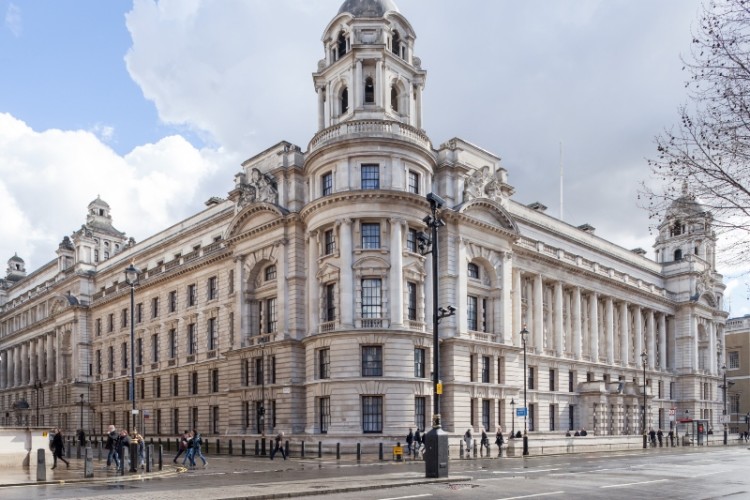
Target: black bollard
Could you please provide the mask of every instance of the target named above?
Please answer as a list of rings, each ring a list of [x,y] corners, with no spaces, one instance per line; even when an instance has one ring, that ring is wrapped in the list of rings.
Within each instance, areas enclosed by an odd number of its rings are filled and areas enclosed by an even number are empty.
[[[228,444],[228,453],[229,455],[233,455],[233,444],[231,439],[229,439]]]
[[[163,449],[162,445],[159,445],[158,450],[158,468],[160,471],[163,470]]]
[[[138,458],[138,444],[131,442],[130,447],[130,473],[137,472],[139,456]]]
[[[246,443],[244,439],[242,439],[241,444],[241,452],[242,456],[245,456],[246,454]]]
[[[301,458],[305,458],[305,443],[303,440],[301,443]]]
[[[216,441],[216,450],[215,452],[217,455],[221,453],[220,450],[220,441],[218,438]],[[207,448],[207,452],[208,454],[208,450]]]
[[[266,456],[266,439],[264,436],[261,440],[261,456]]]
[[[336,459],[340,461],[341,455],[340,447],[341,447],[340,443],[337,442],[336,445]]]
[[[379,460],[382,461],[383,459],[383,442],[379,443]]]
[[[255,443],[255,456],[259,456],[260,452],[259,451],[259,442],[256,438]]]
[[[322,443],[320,440],[318,443],[318,458],[322,458]]]
[[[286,457],[288,458],[289,456],[289,442],[290,441],[286,440],[284,445],[284,449]]]
[[[46,450],[40,447],[37,451],[37,481],[46,481]]]
[[[356,448],[356,457],[357,461],[361,461],[361,443],[357,443]]]

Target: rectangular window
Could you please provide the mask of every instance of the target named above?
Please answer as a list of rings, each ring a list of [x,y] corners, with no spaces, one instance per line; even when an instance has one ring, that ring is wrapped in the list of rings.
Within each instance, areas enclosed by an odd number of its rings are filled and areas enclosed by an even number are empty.
[[[485,398],[482,402],[482,425],[483,429],[488,430],[490,429],[490,413],[491,401]]]
[[[568,384],[568,392],[574,392],[574,387],[575,375],[573,371],[569,371]]]
[[[198,394],[198,386],[199,388],[198,379],[198,372],[192,372],[191,375],[191,379],[190,383],[191,389],[191,394],[196,395]]]
[[[332,172],[327,172],[321,176],[321,192],[323,196],[331,195],[333,191],[333,176]]]
[[[426,397],[421,397],[417,396],[419,397],[415,397],[415,407],[414,424],[417,429],[423,432],[426,426]]]
[[[195,306],[197,302],[197,299],[196,288],[195,284],[192,284],[187,286],[187,298],[188,306]]]
[[[159,298],[157,297],[153,297],[151,301],[151,318],[157,318],[159,315]]]
[[[425,378],[425,360],[426,350],[423,348],[414,348],[414,376],[417,378]]]
[[[470,365],[469,368],[470,382],[476,382],[476,369],[477,365],[476,363],[477,355],[472,353],[469,357],[469,361]]]
[[[335,284],[325,284],[324,302],[324,321],[327,322],[335,321],[336,317],[335,287]]]
[[[551,431],[555,431],[556,429],[556,423],[555,419],[556,415],[556,405],[550,403],[549,408],[549,430]]]
[[[477,297],[468,295],[467,298],[467,326],[469,330],[478,330],[478,306]]]
[[[177,346],[176,331],[174,328],[169,330],[168,334],[169,350],[169,358],[174,359],[177,355]]]
[[[324,237],[324,255],[332,255],[336,249],[336,245],[335,234],[333,229],[325,230]]]
[[[408,190],[410,193],[419,194],[420,176],[417,172],[410,170],[408,173]]]
[[[187,355],[194,355],[196,352],[196,344],[195,346],[196,338],[196,329],[194,323],[189,323],[187,330]]]
[[[382,318],[382,312],[381,291],[382,283],[380,279],[363,279],[361,283],[362,285],[361,295],[362,303],[362,318],[370,319],[373,318]]]
[[[362,249],[380,249],[380,224],[376,223],[363,223],[361,226],[361,236],[362,238],[361,243]]]
[[[361,350],[362,358],[362,377],[379,377],[383,375],[382,366],[383,359],[382,358],[382,346],[362,346]]]
[[[470,417],[469,421],[471,427],[476,427],[476,404],[477,400],[475,398],[471,398],[470,401]]]
[[[321,379],[326,379],[330,378],[330,349],[328,348],[318,349],[318,377]]]
[[[323,434],[327,433],[330,426],[331,419],[330,406],[330,397],[320,397],[319,400],[319,414],[320,432]]]
[[[207,295],[208,300],[212,300],[218,297],[217,281],[217,277],[213,276],[208,279],[207,288]]]
[[[143,342],[142,338],[137,338],[135,344],[136,351],[135,355],[136,359],[136,366],[142,366],[143,364]]]
[[[383,425],[383,400],[382,396],[362,396],[362,425],[363,433],[382,433]]]
[[[255,358],[255,385],[261,385],[264,383],[263,364],[263,357]]]
[[[114,328],[114,315],[115,314],[111,313],[108,316],[107,321],[108,319],[107,325],[107,329],[108,333],[109,333],[113,332]]]
[[[171,313],[176,312],[177,308],[177,292],[175,291],[170,291],[169,294],[169,301],[168,299],[169,305],[169,312]]]
[[[101,318],[97,318],[96,321],[95,332],[96,330],[96,336],[101,336],[102,328]]]
[[[122,369],[127,369],[129,365],[128,364],[129,359],[128,354],[128,347],[127,343],[122,343],[121,346],[121,365]]]
[[[740,394],[731,394],[729,397],[729,411],[730,415],[733,414],[740,414]]]
[[[108,371],[112,372],[113,370],[114,372],[114,347],[109,345],[108,350]]]
[[[159,353],[160,349],[159,342],[159,338],[158,334],[153,334],[151,340],[151,359],[153,364],[159,361]]]
[[[276,382],[276,357],[271,355],[270,360],[270,380],[271,384],[275,384]]]
[[[662,399],[663,397],[663,381],[659,380],[657,383],[658,396],[658,399]]]
[[[361,183],[362,189],[380,189],[379,176],[379,165],[362,165],[361,170]]]
[[[569,405],[568,410],[568,429],[571,430],[575,429],[576,427],[574,424],[575,405]]]
[[[490,383],[490,356],[482,356],[482,383]],[[486,428],[489,429],[489,427]]]
[[[179,409],[175,407],[172,411],[172,434],[174,435],[178,435],[182,432],[180,429],[179,413]]]
[[[416,283],[412,282],[407,282],[407,316],[409,320],[413,321],[417,321],[417,287]]]
[[[533,367],[528,367],[528,383],[527,385],[529,390],[531,390],[535,389],[535,368]]]
[[[274,297],[266,300],[266,308],[265,312],[266,326],[266,332],[276,332],[277,326],[277,308],[276,310],[277,299]]]
[[[265,281],[269,281],[274,280],[277,278],[277,270],[275,265],[270,265],[265,268],[264,275],[264,277]]]
[[[675,382],[670,382],[670,392],[669,397],[671,400],[675,399],[675,395],[674,397],[675,391]]]
[[[406,237],[406,250],[412,252],[417,253],[417,238],[418,230],[410,228],[407,232]]]
[[[128,325],[128,318],[129,312],[127,308],[121,310],[121,328],[126,328]]]
[[[97,350],[96,353],[96,373],[101,375],[102,371],[102,361],[101,350]]]
[[[234,270],[230,270],[228,280],[229,294],[233,294],[234,292]]]
[[[739,352],[737,351],[732,351],[728,352],[728,369],[739,369],[740,367],[740,361]]]
[[[161,377],[155,377],[154,380],[154,385],[153,389],[155,398],[160,398],[161,396]]]
[[[142,323],[143,319],[143,303],[137,303],[136,306],[135,317],[136,323]]]
[[[179,375],[177,374],[173,374],[172,377],[172,396],[179,396]]]
[[[207,325],[208,351],[212,351],[218,348],[218,338],[216,324],[216,318],[209,318]]]
[[[554,369],[549,369],[549,391],[553,391],[552,392],[556,391],[556,374]]]
[[[211,372],[211,388],[212,392],[216,393],[219,392],[219,369],[213,369]]]

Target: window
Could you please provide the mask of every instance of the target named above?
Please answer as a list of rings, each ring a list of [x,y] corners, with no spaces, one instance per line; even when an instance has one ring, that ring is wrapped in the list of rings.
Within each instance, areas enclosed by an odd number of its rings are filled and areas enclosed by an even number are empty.
[[[277,326],[277,311],[276,309],[277,299],[274,297],[266,300],[265,316],[266,322],[266,328],[265,332],[276,332]]]
[[[477,304],[478,300],[477,297],[469,295],[467,298],[467,326],[469,330],[478,330],[478,308]]]
[[[556,374],[554,369],[549,369],[549,391],[556,391]],[[553,430],[555,429],[550,429]]]
[[[158,334],[153,334],[151,338],[151,360],[153,364],[159,361],[159,353],[160,349],[159,342],[159,338]]]
[[[174,328],[169,330],[168,334],[169,350],[169,358],[174,359],[177,355],[177,346],[176,331]]]
[[[414,348],[414,376],[417,378],[425,378],[425,360],[426,350],[423,348]]]
[[[365,99],[364,104],[374,104],[375,102],[374,82],[371,76],[365,79]]]
[[[108,371],[112,372],[113,370],[114,372],[114,347],[109,345],[108,350]]]
[[[417,253],[417,239],[418,231],[415,229],[409,228],[406,237],[406,250],[412,252]]]
[[[142,338],[137,338],[135,342],[135,347],[136,351],[135,353],[136,361],[136,366],[142,366],[143,364],[143,342]]]
[[[128,325],[128,316],[129,312],[127,308],[121,310],[121,328],[126,328]]]
[[[156,398],[160,398],[161,396],[161,377],[155,377],[154,380],[154,385],[153,390],[155,399]]]
[[[362,346],[361,352],[362,356],[362,377],[378,377],[383,375],[382,368],[382,346]]]
[[[326,379],[330,378],[330,349],[328,348],[318,349],[318,379]]]
[[[740,414],[740,394],[729,394],[729,414]]]
[[[426,426],[426,398],[417,396],[415,399],[415,404],[414,425],[419,431],[423,432]]]
[[[151,318],[157,318],[159,315],[159,298],[157,297],[153,297],[151,301]]]
[[[383,428],[383,400],[382,396],[362,396],[362,423],[363,433],[381,433]]]
[[[195,323],[190,323],[192,324],[188,324],[187,335],[187,355],[194,355],[196,352],[196,344],[195,346],[196,338],[196,334]]]
[[[344,87],[341,92],[340,95],[340,102],[341,114],[347,113],[348,109],[349,100],[348,97],[348,88]]]
[[[531,431],[535,431],[535,423],[536,405],[534,404],[529,404],[528,407],[528,430]]]
[[[143,319],[143,303],[138,303],[137,305],[136,303],[136,308],[135,315],[136,323],[142,323]]]
[[[476,382],[476,359],[477,355],[472,353],[469,357],[469,361],[470,365],[469,368],[470,382]]]
[[[122,369],[127,369],[128,367],[128,348],[127,343],[122,343],[121,346],[121,365]]]
[[[347,40],[345,35],[343,31],[338,36],[336,48],[337,48],[337,59],[343,57],[347,52]]]
[[[330,397],[320,397],[319,400],[319,412],[320,432],[323,434],[327,433],[330,426],[331,419],[330,408]]]
[[[172,377],[172,396],[178,396],[179,394],[179,375],[177,374],[173,374]]]
[[[467,269],[467,275],[469,278],[478,279],[480,278],[479,273],[479,267],[477,264],[473,263],[469,263]]]
[[[324,321],[327,322],[335,321],[336,317],[335,287],[335,284],[325,284],[324,299]]]
[[[739,352],[737,351],[731,351],[729,352],[728,353],[728,369],[739,369],[740,367]]]
[[[177,292],[173,290],[169,292],[168,307],[169,312],[172,313],[176,311],[177,309]]]
[[[549,408],[549,430],[551,431],[555,431],[556,429],[556,424],[555,420],[556,414],[556,405],[550,403]]]
[[[362,279],[362,286],[361,294],[362,304],[362,318],[369,319],[382,317],[382,311],[381,292],[382,284],[380,279],[371,278],[369,279]]]
[[[400,56],[401,52],[401,43],[400,36],[398,32],[394,31],[392,37],[392,44],[391,49],[393,54]]]
[[[213,369],[211,372],[211,388],[212,392],[216,393],[219,392],[219,369]]]
[[[482,356],[482,364],[481,381],[484,383],[490,383],[490,356]],[[486,429],[490,429],[487,425]]]
[[[409,320],[413,321],[417,321],[417,287],[416,283],[411,282],[407,282],[407,316]]]
[[[109,333],[113,332],[114,328],[114,314],[112,313],[111,312],[108,316],[108,320],[107,329],[108,333]]]
[[[179,409],[175,407],[172,411],[172,434],[175,435],[179,435],[181,432],[180,428],[179,415]]]
[[[263,365],[263,357],[255,358],[255,385],[260,385],[264,384]]]
[[[528,389],[531,390],[535,389],[535,382],[534,384],[535,376],[535,368],[533,367],[528,367]]]
[[[274,265],[270,265],[265,268],[264,277],[265,277],[265,281],[268,281],[275,280],[277,276],[276,266]]]
[[[361,189],[380,189],[379,176],[379,165],[375,164],[371,164],[369,165],[362,165],[361,170]]]
[[[410,193],[419,194],[420,174],[414,171],[410,170],[408,173],[408,190]]]
[[[207,325],[208,351],[212,351],[218,348],[218,338],[216,324],[216,318],[209,318]]]
[[[324,255],[330,255],[334,253],[336,249],[336,243],[334,229],[330,229],[324,232]]]
[[[234,285],[235,287],[234,280],[234,271],[233,269],[229,271],[228,284],[229,290],[229,294],[233,294],[234,292]]]
[[[398,91],[396,87],[397,86],[392,86],[391,89],[390,97],[391,107],[393,111],[398,112]]]
[[[327,172],[321,176],[321,192],[323,196],[331,195],[333,191],[333,176],[332,172]]]
[[[678,249],[674,251],[674,261],[678,261],[682,260],[682,250],[680,249]]]
[[[217,277],[213,276],[208,279],[207,288],[207,299],[210,300],[216,299],[218,297],[217,286]]]
[[[270,373],[271,377],[270,378],[270,383],[275,385],[276,381],[276,357],[271,355],[270,360]]]
[[[102,372],[102,361],[101,350],[96,350],[96,359],[95,363],[96,367],[96,374],[101,374]]]
[[[482,425],[483,429],[488,430],[490,429],[490,405],[491,401],[485,398],[482,402]]]
[[[376,223],[363,223],[361,226],[362,248],[365,249],[380,249],[380,224]]]
[[[569,371],[568,390],[568,392],[574,392],[574,386],[575,376],[573,371]]]
[[[199,386],[198,381],[198,372],[192,372],[191,375],[191,379],[190,384],[191,390],[191,394],[196,395],[198,394],[198,390]]]
[[[97,317],[95,326],[96,336],[101,336],[102,328],[101,318],[98,318]]]
[[[188,306],[195,306],[197,302],[196,288],[195,284],[190,284],[192,285],[188,285],[187,290]]]

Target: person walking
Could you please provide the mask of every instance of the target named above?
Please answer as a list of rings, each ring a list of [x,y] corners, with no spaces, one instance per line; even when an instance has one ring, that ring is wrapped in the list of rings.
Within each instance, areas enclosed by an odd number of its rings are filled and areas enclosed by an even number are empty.
[[[118,438],[118,434],[115,426],[111,424],[108,428],[107,440],[105,446],[108,451],[106,467],[110,469],[112,461],[114,461],[117,469],[121,468],[120,467],[120,460],[116,445]]]
[[[199,432],[194,428],[192,432],[193,438],[193,444],[191,456],[191,462],[193,467],[195,467],[195,459],[197,455],[202,461],[204,469],[207,467],[207,461],[202,452],[202,437]]]
[[[651,447],[655,447],[656,445],[656,433],[654,429],[652,428],[651,427],[649,434],[650,439]]]
[[[174,463],[177,463],[178,458],[184,453],[186,453],[188,449],[188,431],[184,429],[184,432],[179,436],[178,447],[178,452],[175,456],[173,460]]]
[[[464,442],[465,442],[467,458],[470,457],[473,439],[472,438],[471,429],[467,429],[466,433],[464,435]]]
[[[490,444],[488,436],[484,427],[482,430],[480,444],[480,455],[484,456],[484,452],[486,449],[486,456],[489,457],[490,453]]]
[[[145,444],[143,436],[139,433],[137,429],[134,429],[130,441],[137,444],[138,461],[138,465],[142,470],[145,466]]]
[[[502,445],[504,444],[504,440],[501,427],[498,427],[497,431],[496,432],[496,437],[495,444],[497,445],[498,449],[498,457],[502,457]]]
[[[657,436],[659,448],[663,446],[663,432],[661,428],[659,428],[657,432]]]
[[[130,439],[128,434],[126,430],[122,428],[116,442],[116,448],[119,459],[118,470],[124,471],[126,466],[124,458],[124,449],[130,447]],[[135,460],[135,457],[129,457],[129,461]]]
[[[414,435],[413,455],[414,459],[418,458],[418,457],[422,450],[423,442],[423,436],[418,427]]]
[[[61,429],[56,429],[56,432],[52,442],[53,460],[53,466],[50,468],[54,470],[57,466],[57,462],[58,458],[64,462],[69,469],[69,462],[64,458],[63,454],[65,449],[64,446],[64,441]]]
[[[286,460],[286,454],[283,445],[284,436],[284,432],[279,432],[275,438],[275,443],[270,455],[270,459],[273,460],[276,452],[279,451],[281,454],[284,460]]]
[[[414,439],[414,435],[412,429],[413,428],[409,428],[409,431],[406,437],[407,451],[407,455],[410,455],[412,452],[412,446]]]
[[[194,437],[192,432],[187,432],[186,438],[187,438],[186,452],[183,458],[182,465],[188,464],[188,466],[193,467],[195,466],[194,455]]]

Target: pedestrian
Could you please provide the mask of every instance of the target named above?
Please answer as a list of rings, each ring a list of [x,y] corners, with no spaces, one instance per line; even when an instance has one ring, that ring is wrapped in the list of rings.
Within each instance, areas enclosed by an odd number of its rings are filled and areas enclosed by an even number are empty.
[[[53,454],[53,466],[50,468],[54,470],[57,466],[57,460],[58,458],[64,462],[68,468],[70,464],[63,456],[65,448],[64,447],[64,441],[61,430],[57,429],[52,442]]]
[[[84,447],[85,447],[85,442],[86,438],[85,433],[83,429],[80,429],[77,434],[78,439],[79,443],[79,446]]]
[[[668,433],[668,436],[671,448],[672,447],[674,447],[674,432],[671,428]]]
[[[473,439],[472,438],[471,429],[467,429],[466,433],[465,433],[463,438],[465,442],[466,448],[467,458],[468,456],[469,458],[472,447],[472,443]]]
[[[143,436],[139,433],[137,429],[134,429],[131,438],[131,442],[137,443],[138,465],[142,470],[145,466],[145,444]]]
[[[486,450],[486,456],[490,457],[489,456],[490,452],[490,445],[488,436],[486,432],[486,429],[483,428],[481,433],[480,448],[480,455],[484,455],[484,451]]]
[[[120,471],[124,471],[126,465],[124,458],[124,448],[129,450],[130,444],[130,439],[126,430],[122,429],[116,442],[117,453],[120,458],[118,467]],[[130,463],[136,458],[134,457],[129,457]]]
[[[414,438],[414,435],[411,428],[409,428],[409,431],[406,437],[407,451],[407,455],[410,455],[412,452],[412,446]]]
[[[186,452],[183,458],[182,465],[188,464],[188,466],[193,467],[195,466],[194,455],[194,437],[193,433],[188,431],[186,437],[187,439]]]
[[[116,466],[116,470],[120,468],[120,456],[118,453],[116,444],[118,439],[118,434],[115,426],[111,424],[108,428],[107,440],[105,446],[108,451],[107,462],[107,468],[110,468],[113,460]]]
[[[182,454],[187,452],[188,446],[188,431],[184,429],[184,432],[179,436],[178,447],[178,452],[175,456],[173,460],[174,463],[177,463],[177,460]]]
[[[286,454],[283,445],[284,436],[284,432],[279,432],[276,436],[274,442],[274,446],[272,450],[270,455],[270,459],[273,460],[276,452],[280,452],[284,460],[286,460]]]
[[[497,445],[498,449],[498,457],[502,457],[502,445],[504,444],[504,440],[501,427],[498,427],[496,434],[495,444]]]
[[[423,443],[423,436],[418,427],[414,435],[413,453],[415,460],[422,451]]]
[[[663,432],[660,427],[657,432],[657,436],[659,448],[663,446]]]
[[[202,461],[204,469],[207,467],[207,461],[202,452],[202,437],[199,432],[194,428],[192,432],[193,440],[193,444],[191,456],[191,462],[193,467],[195,467],[195,459],[197,455]]]
[[[654,429],[652,427],[649,432],[651,447],[655,447],[656,445],[656,433]]]

